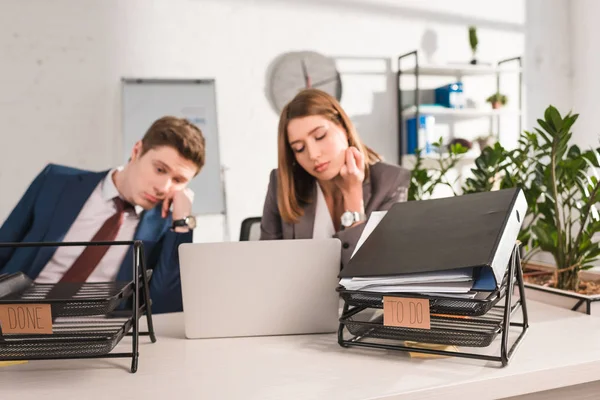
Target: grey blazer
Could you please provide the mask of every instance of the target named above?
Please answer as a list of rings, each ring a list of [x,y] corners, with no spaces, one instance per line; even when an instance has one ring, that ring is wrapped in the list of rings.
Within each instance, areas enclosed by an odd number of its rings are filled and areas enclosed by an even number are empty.
[[[390,209],[392,205],[400,200],[403,189],[408,189],[410,181],[410,172],[404,168],[382,162],[371,165],[369,178],[363,184],[363,198],[367,217],[374,211],[382,211]],[[312,239],[316,207],[316,192],[313,193],[313,201],[305,206],[304,213],[297,224],[291,224],[283,221],[280,215],[277,203],[277,170],[272,170],[270,177],[270,181],[262,215],[260,240],[291,239]],[[333,236],[342,240],[342,268],[347,264],[361,234],[365,223],[338,232]]]

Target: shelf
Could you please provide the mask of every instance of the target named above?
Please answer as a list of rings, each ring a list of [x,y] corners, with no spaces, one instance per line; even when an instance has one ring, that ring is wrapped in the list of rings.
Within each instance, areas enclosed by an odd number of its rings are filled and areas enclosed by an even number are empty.
[[[522,132],[522,74],[523,70],[521,57],[508,58],[493,64],[471,64],[467,61],[441,64],[429,63],[419,63],[419,59],[423,60],[418,49],[398,56],[398,70],[396,75],[397,93],[398,100],[396,113],[398,134],[398,163],[402,166],[404,155],[409,150],[405,147],[409,144],[407,137],[407,120],[414,117],[424,115],[431,116],[442,125],[448,125],[452,128],[454,123],[462,121],[477,121],[481,124],[490,123],[489,131],[495,131],[499,141],[502,133],[500,127],[506,125],[504,118],[508,118],[509,126],[514,122],[518,127],[518,131]],[[490,80],[489,84],[495,83],[497,93],[505,88],[500,82],[509,76],[509,81],[518,83],[517,90],[519,95],[508,95],[517,100],[505,107],[498,109],[492,109],[491,105],[480,104],[476,107],[468,102],[470,108],[456,109],[447,108],[436,104],[435,96],[430,86],[440,86],[436,81],[462,80],[463,77],[481,77],[479,81],[483,79]],[[462,137],[477,137],[477,132],[466,134],[465,129],[476,129],[481,132],[481,127],[461,127]],[[414,97],[413,106],[403,109],[407,104],[404,98],[404,92],[411,92],[410,100]],[[416,83],[403,88],[408,81],[402,78],[406,75],[416,79]],[[468,160],[463,157],[461,163],[473,161],[475,157]],[[417,140],[416,147],[423,147]],[[411,146],[415,145],[410,141]]]
[[[456,167],[460,168],[473,165],[475,160],[481,153],[477,150],[471,150],[462,155],[457,163]],[[428,154],[422,156],[422,167],[428,169],[434,169],[440,167],[438,166],[439,154]],[[412,154],[404,154],[402,157],[402,165],[411,168],[416,164],[416,155]]]
[[[451,76],[455,77],[468,76],[478,76],[495,75],[501,73],[519,73],[523,70],[521,68],[489,66],[483,65],[458,64],[454,65],[419,65],[418,71],[419,75],[436,76]],[[399,71],[403,74],[416,74],[418,68],[414,67],[404,70]]]
[[[521,113],[517,110],[504,108],[502,109],[491,109],[487,110],[473,109],[458,109],[434,106],[419,106],[419,115],[429,115],[440,118],[465,119],[473,119],[506,116],[519,116]],[[416,107],[413,106],[402,111],[402,117],[405,119],[413,117],[416,115]]]

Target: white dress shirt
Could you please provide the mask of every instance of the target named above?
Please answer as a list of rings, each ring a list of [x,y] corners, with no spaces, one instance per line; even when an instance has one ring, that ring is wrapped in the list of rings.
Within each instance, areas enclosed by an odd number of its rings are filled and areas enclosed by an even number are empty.
[[[106,220],[116,213],[116,206],[113,199],[120,195],[112,178],[113,174],[123,167],[119,167],[110,171],[94,190],[84,205],[63,239],[64,242],[83,241],[91,241]],[[35,282],[40,283],[54,283],[58,282],[83,251],[86,247],[72,246],[60,246],[38,276]],[[98,265],[88,278],[86,282],[107,282],[114,281],[126,254],[130,246],[118,245],[120,246],[111,246],[100,261]],[[136,206],[134,210],[125,211],[124,219],[115,241],[128,241],[133,240],[143,207]]]
[[[335,233],[335,228],[322,190],[319,184],[315,182],[317,190],[317,195],[315,215],[313,230],[313,239],[319,239],[332,238]]]

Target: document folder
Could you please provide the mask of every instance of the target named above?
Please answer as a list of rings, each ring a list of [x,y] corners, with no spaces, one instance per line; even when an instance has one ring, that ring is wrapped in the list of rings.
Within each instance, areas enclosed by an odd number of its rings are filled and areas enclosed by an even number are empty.
[[[517,188],[437,199],[413,201],[394,204],[338,276],[342,278],[394,276],[436,271],[449,271],[462,268],[472,268],[475,282],[473,290],[496,290],[502,282],[510,257],[527,210],[527,204],[523,191]]]

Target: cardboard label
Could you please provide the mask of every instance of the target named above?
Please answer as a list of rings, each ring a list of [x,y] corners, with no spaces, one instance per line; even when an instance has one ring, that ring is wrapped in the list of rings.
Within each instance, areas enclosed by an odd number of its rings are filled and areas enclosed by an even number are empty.
[[[425,329],[430,329],[430,308],[429,299],[392,297],[390,296],[383,296],[384,306],[384,325],[401,327]]]
[[[3,334],[53,334],[51,308],[50,304],[0,304],[0,323]]]

